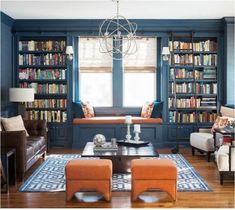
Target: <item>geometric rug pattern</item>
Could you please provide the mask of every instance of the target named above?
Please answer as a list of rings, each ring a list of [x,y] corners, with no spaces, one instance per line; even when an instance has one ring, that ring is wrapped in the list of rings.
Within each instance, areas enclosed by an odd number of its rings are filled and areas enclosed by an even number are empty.
[[[69,160],[76,159],[92,159],[90,158],[83,158],[79,155],[75,154],[66,154],[62,155],[49,155],[45,161],[41,164],[19,189],[20,192],[46,192],[65,191],[65,171],[64,173],[65,166]],[[212,191],[211,189],[205,181],[196,171],[190,163],[180,154],[160,154],[159,157],[154,159],[170,159],[176,162],[177,168],[177,192],[208,192]],[[131,173],[114,173],[112,181],[112,191],[131,191]]]

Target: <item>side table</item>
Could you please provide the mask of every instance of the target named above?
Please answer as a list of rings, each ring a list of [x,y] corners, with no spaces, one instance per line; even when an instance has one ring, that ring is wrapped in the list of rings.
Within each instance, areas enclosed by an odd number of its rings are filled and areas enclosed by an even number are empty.
[[[15,185],[16,183],[16,149],[14,148],[2,148],[1,151],[1,160],[3,168],[5,174],[6,182],[2,189],[1,188],[1,192],[8,192],[9,188],[9,185]]]
[[[216,141],[216,133],[219,133],[223,135],[223,136],[227,135],[231,135],[233,139],[234,142],[234,138],[235,132],[234,134],[234,129],[229,127],[224,127],[226,128],[215,128],[213,134],[214,141],[214,145],[215,151],[217,150]]]

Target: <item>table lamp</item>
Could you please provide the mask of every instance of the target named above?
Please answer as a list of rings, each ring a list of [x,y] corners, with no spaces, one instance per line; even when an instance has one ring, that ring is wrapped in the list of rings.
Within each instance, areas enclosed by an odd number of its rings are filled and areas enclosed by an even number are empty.
[[[10,88],[9,91],[9,101],[12,102],[20,102],[18,106],[18,113],[23,116],[22,117],[24,120],[26,116],[26,111],[24,102],[30,102],[34,101],[34,89],[32,88]]]

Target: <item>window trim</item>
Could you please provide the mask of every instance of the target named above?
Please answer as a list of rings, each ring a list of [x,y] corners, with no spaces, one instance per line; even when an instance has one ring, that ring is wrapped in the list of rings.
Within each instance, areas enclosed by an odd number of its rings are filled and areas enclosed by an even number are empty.
[[[117,60],[113,59],[113,82],[112,80],[113,88],[113,106],[111,107],[94,107],[97,115],[107,114],[106,115],[112,114],[116,114],[120,113],[120,115],[125,115],[126,112],[128,114],[139,115],[142,107],[137,106],[135,107],[124,107],[123,104],[123,75],[122,77],[123,71],[123,60]],[[75,52],[74,56],[75,58],[73,62],[74,67],[73,69],[74,73],[73,86],[73,101],[78,102],[80,101],[79,88],[79,74],[78,70],[79,66],[79,55],[78,48],[79,40],[79,36],[78,36],[74,38],[74,50]],[[156,66],[156,90],[155,92],[156,96],[156,100],[161,100],[162,96],[161,95],[162,83],[161,78],[162,74],[161,67],[162,63],[161,62],[161,42],[162,38],[159,36],[149,35],[156,38],[157,49],[156,55],[157,59]]]

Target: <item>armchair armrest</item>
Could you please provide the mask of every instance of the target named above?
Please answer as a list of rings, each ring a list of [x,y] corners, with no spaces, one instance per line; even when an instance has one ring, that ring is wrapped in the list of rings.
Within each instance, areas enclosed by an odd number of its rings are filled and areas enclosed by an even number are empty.
[[[30,136],[44,136],[46,140],[47,138],[47,124],[45,120],[24,120],[24,124],[26,129]]]
[[[232,150],[235,150],[234,147],[235,149],[235,145],[230,145],[229,148],[229,171],[231,171],[232,161]]]
[[[24,173],[25,169],[26,161],[26,147],[27,141],[26,132],[22,130],[23,131],[1,131],[1,147],[4,148],[15,148],[16,150],[16,157],[17,173],[19,174]]]
[[[209,128],[199,128],[199,132],[204,133],[211,133],[211,129]]]

